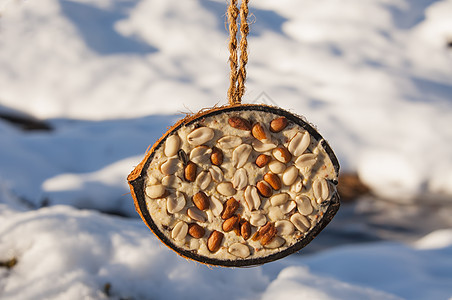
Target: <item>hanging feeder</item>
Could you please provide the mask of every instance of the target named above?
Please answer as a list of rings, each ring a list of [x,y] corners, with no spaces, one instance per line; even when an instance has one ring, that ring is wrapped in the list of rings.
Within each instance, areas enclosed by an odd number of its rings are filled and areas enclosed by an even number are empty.
[[[318,132],[304,119],[278,107],[263,105],[241,104],[246,76],[248,23],[248,0],[243,1],[239,11],[237,1],[233,0],[228,9],[229,30],[231,37],[229,44],[231,73],[231,83],[228,93],[229,105],[202,111],[179,121],[154,144],[140,164],[133,170],[128,179],[136,209],[146,224],[161,241],[181,256],[207,264],[231,267],[253,266],[276,260],[298,251],[305,246],[329,223],[336,213],[340,204],[336,186],[338,182],[339,163],[331,148]],[[240,14],[240,65],[238,69],[237,44],[237,19]]]

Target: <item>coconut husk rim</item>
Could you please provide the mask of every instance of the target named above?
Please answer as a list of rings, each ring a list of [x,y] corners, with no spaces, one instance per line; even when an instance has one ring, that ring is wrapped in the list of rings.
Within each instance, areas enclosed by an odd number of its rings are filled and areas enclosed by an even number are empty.
[[[185,258],[209,265],[228,267],[247,267],[260,265],[277,260],[299,251],[311,242],[327,225],[333,218],[340,206],[340,200],[337,192],[333,194],[331,200],[326,203],[329,207],[321,219],[308,233],[305,237],[290,247],[282,251],[263,257],[247,259],[224,260],[206,257],[181,248],[171,242],[157,227],[147,209],[145,191],[145,185],[146,171],[153,157],[153,153],[164,144],[166,138],[183,126],[187,126],[201,119],[226,112],[237,112],[250,110],[268,112],[283,116],[306,130],[317,140],[321,140],[325,150],[332,162],[336,173],[335,179],[331,181],[336,186],[339,172],[339,163],[337,158],[328,143],[311,124],[307,122],[305,118],[275,106],[247,104],[238,105],[217,107],[201,111],[193,115],[189,115],[175,123],[160,139],[156,141],[146,154],[144,158],[127,177],[136,210],[144,222],[155,235],[168,247],[181,256]]]

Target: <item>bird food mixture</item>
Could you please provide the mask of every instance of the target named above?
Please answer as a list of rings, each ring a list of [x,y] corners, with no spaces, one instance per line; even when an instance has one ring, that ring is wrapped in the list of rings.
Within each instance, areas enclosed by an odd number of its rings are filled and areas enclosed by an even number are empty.
[[[331,199],[336,192],[337,171],[325,149],[323,140],[316,140],[308,131],[284,117],[270,112],[258,112],[250,110],[228,112],[206,117],[170,133],[155,150],[145,174],[145,201],[150,216],[160,232],[177,247],[205,257],[221,260],[239,260],[265,257],[288,248],[303,239],[320,220],[328,208]]]

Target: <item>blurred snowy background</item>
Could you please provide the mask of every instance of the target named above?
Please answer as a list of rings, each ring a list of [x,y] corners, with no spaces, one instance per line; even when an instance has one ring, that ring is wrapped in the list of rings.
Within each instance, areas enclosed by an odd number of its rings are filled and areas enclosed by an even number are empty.
[[[227,44],[228,35],[225,24],[226,0],[143,1],[83,0],[0,0],[0,299],[324,299],[452,299],[452,0],[308,0],[250,1],[251,29],[247,90],[243,102],[275,104],[308,118],[331,144],[341,163],[345,204],[328,228],[299,254],[259,267],[247,269],[211,269],[179,257],[160,244],[135,213],[125,178],[142,157],[149,145],[186,112],[225,103],[228,85]]]

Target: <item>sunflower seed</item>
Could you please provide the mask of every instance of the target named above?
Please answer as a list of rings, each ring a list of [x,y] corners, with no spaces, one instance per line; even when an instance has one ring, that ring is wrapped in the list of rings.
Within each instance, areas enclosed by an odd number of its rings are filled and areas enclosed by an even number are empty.
[[[275,221],[275,226],[279,235],[290,235],[294,232],[295,228],[293,224],[289,221],[285,220]]]
[[[188,155],[186,153],[183,149],[180,149],[177,153],[177,154],[179,158],[182,162],[185,167],[189,161]]]
[[[295,214],[291,216],[290,220],[295,227],[300,231],[305,233],[310,226],[310,223],[307,218],[299,213],[295,213]]]
[[[195,207],[192,207],[187,210],[187,212],[188,216],[192,219],[201,222],[205,222],[207,218],[206,214],[202,211]]]
[[[250,254],[250,250],[248,246],[240,243],[234,243],[228,248],[228,252],[233,255],[241,258],[245,258],[249,256]]]
[[[171,235],[173,239],[178,240],[183,240],[186,236],[188,232],[188,224],[182,221],[179,221],[174,227],[172,230]]]
[[[165,175],[171,175],[177,172],[179,169],[178,162],[179,164],[179,159],[175,157],[171,158],[169,158],[166,162],[162,164],[160,168],[161,172]]]
[[[212,151],[213,150],[208,147],[203,145],[195,147],[190,153],[190,155],[189,157],[192,162],[199,164],[205,164],[209,162],[210,160],[210,156]]]
[[[304,133],[298,132],[292,139],[289,143],[288,148],[289,152],[293,155],[295,156],[299,156],[305,152],[305,151],[308,147],[310,143],[310,135],[306,130]]]
[[[306,196],[299,196],[295,199],[297,206],[297,208],[300,214],[307,216],[313,212],[313,208],[311,204],[311,200]]]
[[[206,171],[202,171],[197,177],[195,183],[196,181],[196,185],[202,190],[205,190],[210,184],[212,180],[212,177],[210,173]]]
[[[253,186],[248,186],[245,190],[244,194],[244,198],[248,208],[250,212],[251,211],[259,209],[259,208],[261,204],[261,200],[258,193],[257,188]]]
[[[242,144],[235,149],[232,154],[232,160],[234,167],[239,168],[243,167],[247,161],[250,155],[252,150],[251,146],[246,144]]]
[[[223,182],[219,184],[218,184],[216,188],[217,192],[225,196],[231,196],[236,194],[236,191],[233,186],[231,182]]]
[[[295,166],[290,166],[290,167],[286,169],[282,176],[282,181],[286,186],[290,186],[294,183],[297,178],[299,171]]]
[[[213,180],[218,183],[223,181],[224,179],[223,171],[222,171],[220,167],[216,166],[212,166],[209,170],[209,171],[211,175]]]
[[[176,213],[180,211],[185,207],[186,201],[185,195],[182,192],[176,191],[176,195],[172,194],[171,195],[167,197],[167,211],[172,214]]]
[[[284,172],[286,168],[286,165],[278,161],[274,160],[275,161],[272,161],[268,164],[269,168],[272,172],[276,174],[280,174]]]
[[[253,211],[255,212],[251,212],[251,214],[250,221],[251,225],[258,227],[265,225],[267,223],[267,219],[265,215],[260,211]]]
[[[237,190],[241,190],[245,188],[248,184],[248,176],[246,170],[243,168],[239,168],[235,173],[232,180],[233,187]]]
[[[206,127],[201,127],[194,130],[189,134],[187,136],[187,142],[193,146],[198,146],[208,142],[209,141],[214,137],[214,130],[210,128]]]
[[[242,140],[241,137],[228,135],[230,136],[225,136],[221,138],[217,141],[217,145],[221,148],[224,149],[228,149],[235,148],[242,144]]]
[[[181,142],[179,137],[176,133],[175,135],[172,135],[166,139],[165,144],[164,153],[167,157],[171,157],[175,155],[176,155],[180,148],[180,142]]]

